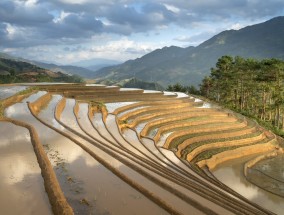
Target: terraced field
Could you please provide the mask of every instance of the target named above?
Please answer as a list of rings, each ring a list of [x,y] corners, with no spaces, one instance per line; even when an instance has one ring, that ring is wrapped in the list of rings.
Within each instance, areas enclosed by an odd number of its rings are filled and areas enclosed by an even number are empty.
[[[274,214],[269,208],[249,200],[217,179],[213,173],[214,169],[229,161],[247,159],[243,173],[250,179],[250,172],[255,165],[269,157],[276,157],[283,151],[276,136],[260,127],[256,123],[229,111],[206,104],[199,100],[180,93],[175,93],[121,89],[117,87],[72,85],[39,85],[36,91],[2,100],[5,111],[0,123],[1,142],[1,163],[6,162],[9,167],[0,167],[0,173],[6,179],[0,182],[0,186],[8,190],[14,190],[7,199],[1,196],[0,205],[7,214],[14,214],[18,211],[12,205],[21,205],[22,214],[177,214]],[[34,203],[29,205],[29,210],[23,206],[29,202]],[[17,196],[20,191],[21,197]]]

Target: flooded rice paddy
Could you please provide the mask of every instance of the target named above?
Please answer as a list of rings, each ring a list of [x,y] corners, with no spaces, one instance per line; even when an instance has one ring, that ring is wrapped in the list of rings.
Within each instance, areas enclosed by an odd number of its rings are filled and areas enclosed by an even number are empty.
[[[22,101],[5,108],[5,118],[24,122],[35,128],[39,141],[55,175],[54,181],[58,182],[59,188],[72,210],[69,214],[208,214],[281,214],[284,208],[283,198],[250,183],[243,175],[243,165],[247,160],[233,158],[235,146],[231,148],[214,148],[196,155],[199,162],[184,160],[176,153],[178,144],[188,147],[178,149],[184,157],[191,152],[191,141],[198,134],[199,145],[214,143],[215,139],[210,139],[210,133],[218,131],[224,140],[230,135],[225,132],[234,124],[227,123],[229,114],[219,114],[218,124],[210,103],[201,103],[203,109],[193,106],[194,102],[203,102],[199,99],[187,99],[188,95],[176,92],[166,92],[121,88],[116,91],[116,98],[112,95],[115,89],[101,85],[56,85],[52,86],[38,85],[40,90]],[[1,190],[0,201],[1,213],[8,214],[57,214],[49,189],[45,188],[46,177],[43,177],[45,170],[39,166],[29,131],[25,128],[13,124],[7,121],[0,121],[0,174],[1,178],[0,185]],[[275,187],[282,192],[282,186],[278,187],[272,182],[279,181],[278,185],[284,181],[283,168],[283,155],[275,158],[259,162],[250,169],[266,187]],[[94,106],[91,98],[75,98],[83,89],[91,91],[93,95],[108,98],[104,106]],[[221,163],[215,170],[208,169],[218,153],[228,153],[229,161]],[[180,106],[182,112],[176,107],[176,111],[169,115],[167,102],[172,98],[177,104],[186,103]],[[201,111],[203,116],[199,120],[209,122],[194,126],[195,118],[199,116]],[[127,89],[132,96],[125,102],[121,101],[127,94]],[[247,128],[245,124],[238,124],[239,129],[245,132]],[[182,115],[183,119],[184,127],[176,122]],[[256,171],[271,178],[262,179]],[[135,100],[135,94],[147,103]],[[235,139],[246,138],[245,134]],[[266,149],[272,151],[274,147],[270,146]],[[264,141],[268,142],[268,137],[264,136]],[[167,113],[161,117],[160,112]],[[203,129],[206,133],[202,139]],[[206,162],[205,167],[199,163]],[[103,90],[96,92],[98,88]],[[171,150],[167,149],[170,144]]]
[[[0,100],[3,99],[7,98],[14,95],[15,94],[26,89],[28,87],[24,86],[0,86]]]

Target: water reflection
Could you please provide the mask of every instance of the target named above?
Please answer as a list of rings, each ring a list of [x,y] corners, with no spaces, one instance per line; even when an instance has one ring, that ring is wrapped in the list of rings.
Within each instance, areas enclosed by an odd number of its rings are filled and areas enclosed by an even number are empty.
[[[15,94],[21,91],[26,89],[28,87],[22,86],[0,86],[0,99],[4,99],[14,95]]]
[[[110,113],[114,112],[117,108],[123,107],[129,105],[137,103],[138,102],[116,102],[114,103],[107,103],[105,104],[108,111]]]
[[[282,214],[284,210],[284,198],[274,195],[259,188],[248,182],[245,178],[243,174],[243,165],[245,160],[241,161],[236,161],[227,163],[212,172],[217,178],[219,180],[239,193],[250,200],[273,212],[278,214]]]
[[[29,133],[27,129],[16,126],[10,123],[0,122],[0,142],[5,144],[1,144],[0,157],[0,191],[1,189],[0,198],[0,202],[1,214],[52,214],[50,205],[44,187],[40,168],[37,162],[29,136]]]

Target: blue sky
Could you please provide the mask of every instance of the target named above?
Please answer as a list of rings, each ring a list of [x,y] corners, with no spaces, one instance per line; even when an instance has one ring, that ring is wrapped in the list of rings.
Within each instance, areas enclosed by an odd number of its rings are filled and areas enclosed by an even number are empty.
[[[182,47],[195,46],[224,30],[239,29],[245,26],[265,21],[274,17],[284,15],[284,0],[278,0],[182,0],[146,0],[142,1],[134,0],[0,0],[0,51],[29,59],[66,64],[71,64],[77,61],[95,58],[102,58],[123,61],[139,57],[155,49],[173,45]]]

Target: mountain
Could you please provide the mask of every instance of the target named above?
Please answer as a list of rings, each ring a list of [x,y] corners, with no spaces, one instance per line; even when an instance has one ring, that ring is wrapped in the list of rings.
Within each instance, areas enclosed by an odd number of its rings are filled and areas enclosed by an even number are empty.
[[[0,84],[4,83],[8,83],[31,82],[82,82],[81,78],[77,76],[73,76],[69,75],[59,72],[54,72],[23,61],[19,60],[4,58],[0,58]]]
[[[112,60],[100,58],[94,58],[92,59],[79,61],[74,63],[72,63],[72,65],[80,67],[83,67],[88,69],[94,71],[98,70],[104,67],[120,64],[122,62],[118,61]]]
[[[95,74],[95,72],[91,70],[81,67],[76,66],[64,65],[59,65],[46,63],[34,61],[30,61],[34,64],[40,67],[50,70],[54,72],[60,72],[73,75],[78,75],[84,78],[93,78]]]
[[[275,58],[284,59],[284,17],[277,17],[262,23],[246,27],[239,30],[230,30],[224,31],[215,36],[196,47],[181,48],[174,46],[158,49],[140,58],[128,61],[120,65],[108,67],[98,70],[95,77],[99,79],[120,80],[127,79],[135,77],[145,81],[150,81],[157,82],[164,86],[178,82],[184,85],[198,85],[205,75],[210,74],[210,68],[215,66],[217,59],[224,55],[239,56],[247,58],[254,58],[258,59],[271,58]]]
[[[89,69],[77,66],[65,65],[58,65],[51,63],[47,63],[36,61],[30,60],[12,56],[5,53],[1,53],[0,51],[0,58],[6,59],[15,60],[28,63],[31,64],[33,64],[39,67],[55,72],[59,72],[71,75],[77,75],[84,78],[93,78],[95,74],[94,70]]]

